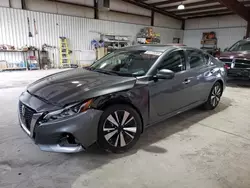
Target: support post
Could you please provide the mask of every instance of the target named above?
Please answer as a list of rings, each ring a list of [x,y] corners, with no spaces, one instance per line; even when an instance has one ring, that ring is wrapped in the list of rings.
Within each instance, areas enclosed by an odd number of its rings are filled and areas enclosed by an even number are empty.
[[[151,14],[151,26],[154,26],[154,19],[155,13],[152,9]]]
[[[94,19],[99,19],[99,13],[98,6],[98,2],[97,1],[99,0],[94,0]]]
[[[21,8],[25,10],[26,8],[26,4],[25,0],[21,0]]]
[[[182,23],[182,28],[181,26],[182,30],[185,30],[185,20],[183,18]]]
[[[248,21],[247,25],[246,38],[249,38],[250,36],[250,21]]]

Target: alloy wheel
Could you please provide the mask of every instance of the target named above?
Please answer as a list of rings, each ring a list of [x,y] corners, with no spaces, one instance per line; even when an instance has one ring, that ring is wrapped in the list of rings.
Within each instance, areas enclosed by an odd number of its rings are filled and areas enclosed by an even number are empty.
[[[211,100],[211,104],[213,107],[217,106],[220,100],[222,94],[222,90],[220,86],[221,85],[216,85],[213,90],[211,95],[211,99],[209,100]]]
[[[105,121],[103,127],[104,137],[109,144],[115,147],[124,147],[126,146],[134,140],[136,132],[137,132],[137,126],[136,121],[133,115],[128,112],[124,110],[117,110],[119,111],[115,111],[108,116]]]

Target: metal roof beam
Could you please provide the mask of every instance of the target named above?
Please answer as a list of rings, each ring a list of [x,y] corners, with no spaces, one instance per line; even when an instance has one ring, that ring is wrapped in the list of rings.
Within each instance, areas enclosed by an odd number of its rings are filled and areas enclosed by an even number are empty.
[[[235,15],[235,13],[220,13],[222,14],[217,14],[207,15],[197,16],[186,18],[189,19],[195,19],[199,18],[212,17],[222,16],[231,15]]]
[[[247,21],[250,21],[250,14],[248,8],[245,7],[243,3],[241,3],[236,0],[218,0],[218,1],[229,9],[231,10],[238,15]]]
[[[219,1],[217,0],[204,0],[204,1],[189,3],[184,3],[185,7],[187,8],[188,7],[197,6],[209,4],[214,3]],[[175,6],[161,7],[162,8],[165,10],[176,9],[177,8],[176,4]]]
[[[214,5],[212,6],[201,7],[195,8],[191,8],[182,10],[178,10],[170,11],[175,14],[181,13],[184,13],[198,11],[208,10],[211,9],[223,8],[226,6],[220,5]]]
[[[164,10],[160,8],[158,8],[148,4],[134,0],[122,0],[122,1],[133,4],[140,7],[154,11],[170,17],[180,20],[182,20],[182,18]]]
[[[179,15],[179,16],[184,17],[189,17],[200,16],[204,15],[202,16],[207,15],[213,14],[228,13],[232,13],[232,11],[228,10],[218,10],[214,11],[206,11],[194,13],[190,13],[184,14]]]
[[[149,5],[154,6],[158,6],[167,4],[180,2],[187,1],[185,0],[166,0],[168,1],[164,1],[152,3],[148,3]]]

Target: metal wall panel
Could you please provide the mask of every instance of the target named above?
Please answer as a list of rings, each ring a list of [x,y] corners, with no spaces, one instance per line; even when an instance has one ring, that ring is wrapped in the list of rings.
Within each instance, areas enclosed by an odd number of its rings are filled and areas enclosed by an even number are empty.
[[[245,27],[247,24],[247,22],[243,19],[237,15],[229,15],[227,16],[208,17],[203,18],[193,19],[189,19],[185,21],[185,28],[186,30],[193,29],[199,29],[212,28],[235,27]]]
[[[21,0],[9,0],[10,3],[10,7],[20,9],[22,8],[22,4]]]
[[[211,17],[195,19],[186,20],[185,24],[184,39],[184,44],[188,45],[188,46],[200,48],[201,46],[200,41],[201,43],[202,33],[205,32],[209,32],[213,31],[216,32],[217,37],[218,41],[218,48],[220,48],[223,50],[227,47],[231,46],[232,45],[239,40],[243,39],[246,33],[246,21],[236,15],[228,15],[230,16],[225,16]]]
[[[218,48],[222,48],[220,49],[223,50],[227,47],[229,47],[239,40],[243,39],[243,35],[244,37],[246,33],[246,28],[244,27],[240,27],[238,28],[234,28],[208,29],[187,30],[184,31],[184,44],[189,45],[187,46],[199,48],[202,46],[201,43],[202,33],[204,32],[208,32],[212,31],[216,32],[216,34],[218,41]]]
[[[130,23],[137,24],[150,25],[151,21],[151,18],[149,17],[140,16],[123,13],[120,13],[108,11],[104,11],[106,12],[99,12],[99,19],[104,20],[114,21],[119,22]]]
[[[6,44],[13,45],[16,47],[21,47],[25,45],[31,45],[40,48],[45,43],[54,46],[59,46],[59,37],[62,36],[69,38],[69,46],[72,51],[73,49],[72,59],[78,58],[78,61],[81,57],[81,53],[83,53],[87,50],[91,50],[90,40],[95,39],[99,39],[99,34],[91,31],[106,33],[130,35],[134,39],[139,30],[146,25],[140,25],[100,20],[54,14],[14,9],[0,7],[0,44]],[[154,27],[155,31],[156,32],[161,34],[161,43],[171,43],[174,37],[183,38],[183,30]],[[0,60],[6,60],[9,62],[18,62],[23,60],[22,55],[17,53],[0,53]],[[28,37],[28,32],[27,17],[29,17],[31,25],[31,30],[33,37]],[[58,50],[51,50],[50,55],[55,54],[55,60],[57,64],[59,61],[59,55]],[[38,35],[34,35],[34,28],[33,19],[36,20]]]
[[[151,16],[151,10],[146,9],[126,2],[114,0],[110,0],[110,9],[113,10],[124,12],[137,14],[147,16]]]
[[[164,27],[170,28],[181,29],[182,25],[182,21],[181,20],[177,20],[168,16],[163,15],[158,13],[155,13],[154,20],[154,24],[155,26]]]
[[[9,0],[0,0],[0,6],[5,7],[10,7],[10,3]]]

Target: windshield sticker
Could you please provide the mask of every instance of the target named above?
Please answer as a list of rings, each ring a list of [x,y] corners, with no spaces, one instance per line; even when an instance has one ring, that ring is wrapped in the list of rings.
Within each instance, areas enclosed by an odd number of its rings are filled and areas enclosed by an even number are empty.
[[[143,54],[154,55],[158,56],[162,55],[162,52],[152,51],[147,51]]]

